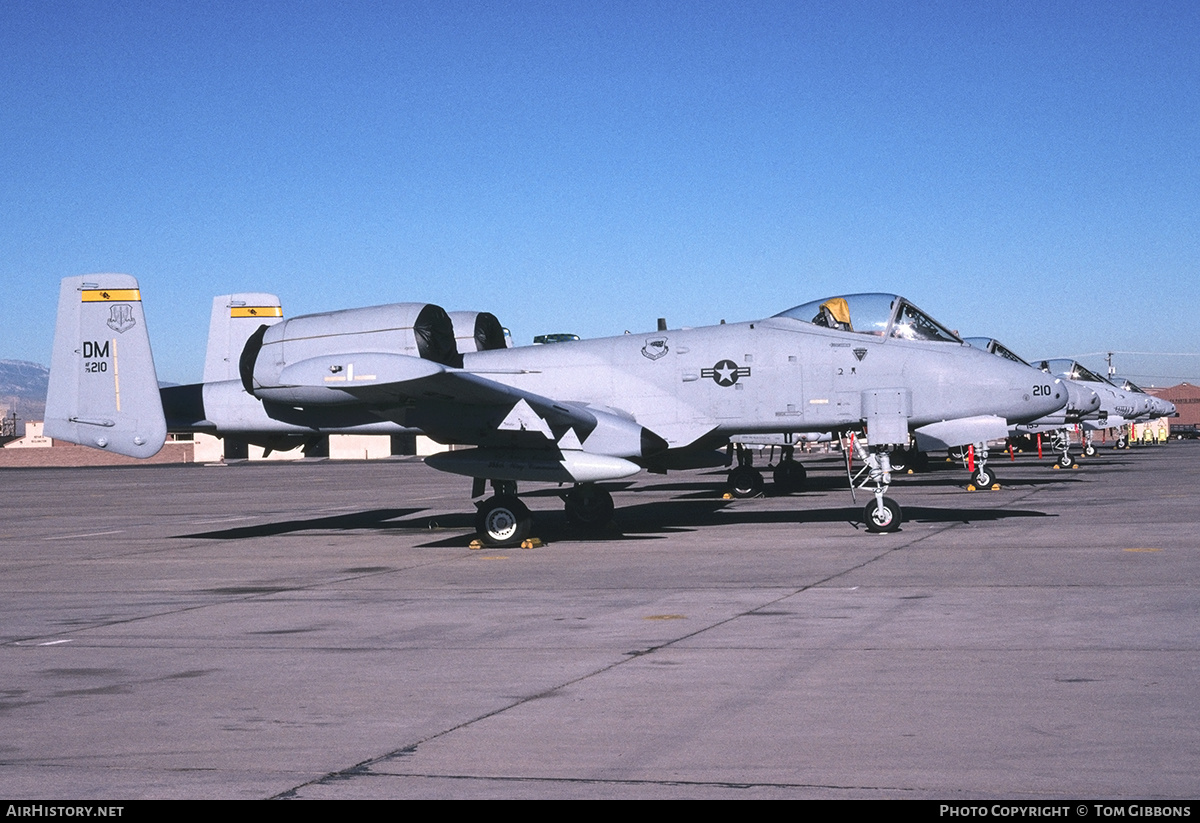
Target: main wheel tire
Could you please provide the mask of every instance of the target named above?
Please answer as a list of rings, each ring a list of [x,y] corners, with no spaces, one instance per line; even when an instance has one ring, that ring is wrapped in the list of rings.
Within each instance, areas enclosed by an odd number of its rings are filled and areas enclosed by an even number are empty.
[[[989,488],[997,481],[994,472],[989,468],[981,466],[977,466],[971,474],[971,483],[978,488]]]
[[[890,532],[898,529],[902,521],[902,510],[898,503],[889,498],[883,497],[881,510],[874,499],[864,507],[864,520],[869,531],[876,532]]]
[[[1056,461],[1056,464],[1061,468],[1070,468],[1074,465],[1074,461],[1069,454],[1064,455],[1060,455]]]
[[[782,494],[788,494],[802,489],[805,485],[807,473],[803,465],[793,460],[785,460],[777,464],[773,471],[772,477],[773,485],[776,491]]]
[[[610,521],[614,511],[614,505],[611,495],[607,490],[594,486],[584,485],[575,487],[564,498],[566,513],[569,520],[579,526],[590,529],[601,528]]]
[[[1088,457],[1094,457],[1097,451],[1094,445],[1089,444],[1084,447],[1083,454]]]
[[[518,545],[529,536],[532,526],[532,515],[526,506],[516,496],[506,495],[498,495],[483,502],[480,506],[476,516],[475,527],[480,538],[486,545],[498,547],[509,547]]]
[[[737,498],[749,498],[761,494],[764,486],[764,480],[761,472],[751,466],[738,466],[730,471],[728,475],[728,484],[730,493]]]

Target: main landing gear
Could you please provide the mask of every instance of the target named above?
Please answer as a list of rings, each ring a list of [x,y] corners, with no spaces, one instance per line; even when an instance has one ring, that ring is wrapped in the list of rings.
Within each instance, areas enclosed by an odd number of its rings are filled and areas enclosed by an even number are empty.
[[[737,459],[738,464],[727,473],[727,485],[728,493],[736,498],[747,498],[759,496],[763,492],[764,480],[761,472],[753,466],[753,457],[749,449],[741,444],[731,444]]]
[[[475,527],[482,544],[494,547],[511,547],[521,545],[530,535],[533,525],[533,517],[527,506],[517,497],[517,487],[515,481],[491,480],[494,495],[476,503],[477,509]],[[611,521],[614,510],[613,498],[608,491],[592,483],[576,484],[571,490],[562,495],[568,520],[580,528],[594,530],[602,528]],[[475,483],[475,497],[483,493],[483,479],[477,479]]]
[[[902,508],[893,500],[885,496],[891,481],[890,445],[870,446],[861,435],[851,438],[854,455],[865,464],[857,473],[850,475],[850,463],[847,459],[847,470],[850,481],[852,494],[855,488],[865,488],[870,484],[874,499],[863,508],[863,519],[868,530],[874,532],[889,532],[897,530],[903,521]],[[848,445],[843,441],[843,448],[848,450]]]
[[[574,524],[589,530],[599,529],[608,524],[612,517],[615,508],[611,494],[606,490],[591,483],[576,485],[568,492],[562,496],[565,505],[567,518]]]
[[[807,475],[805,467],[799,462],[794,459],[794,446],[786,444],[783,448],[780,460],[774,468],[772,477],[774,487],[780,494],[787,494],[802,490],[806,482]]]
[[[729,471],[727,477],[727,486],[729,494],[736,498],[747,498],[759,496],[763,493],[765,484],[762,472],[753,466],[753,459],[751,451],[741,444],[734,444],[738,465]],[[782,446],[782,454],[779,462],[772,470],[773,489],[780,494],[787,494],[801,490],[806,482],[807,471],[802,464],[794,459],[794,445]]]
[[[902,472],[909,471],[907,473],[922,472],[928,469],[929,462],[927,454],[913,446],[894,449],[890,454],[892,472]]]
[[[532,515],[527,507],[516,497],[516,484],[512,481],[495,481],[491,483],[496,494],[486,500],[478,502],[475,526],[480,539],[486,545],[497,547],[508,547],[520,545],[530,534],[533,522]]]

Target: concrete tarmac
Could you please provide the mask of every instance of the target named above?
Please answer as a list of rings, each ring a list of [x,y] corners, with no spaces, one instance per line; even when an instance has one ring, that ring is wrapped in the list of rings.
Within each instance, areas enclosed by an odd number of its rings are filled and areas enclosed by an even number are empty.
[[[968,492],[962,468],[897,478],[891,494],[904,508],[907,522],[896,534],[867,534],[835,457],[810,463],[811,490],[790,496],[724,502],[718,473],[643,474],[616,493],[616,529],[589,539],[571,533],[553,487],[527,487],[544,548],[474,551],[469,479],[440,474],[414,460],[2,471],[5,499],[0,530],[0,798],[554,798],[1197,798],[1200,791],[1200,508],[1196,501],[1200,444],[1173,443],[1082,459],[1077,470],[1056,470],[1028,455],[994,460],[1002,490]]]

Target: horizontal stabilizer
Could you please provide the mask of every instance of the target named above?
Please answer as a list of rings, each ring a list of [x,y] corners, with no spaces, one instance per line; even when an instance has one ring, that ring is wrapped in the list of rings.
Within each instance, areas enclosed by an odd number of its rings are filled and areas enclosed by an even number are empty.
[[[148,458],[159,452],[166,438],[166,425],[137,280],[129,275],[99,274],[62,280],[47,400],[44,432],[49,437],[140,458]]]
[[[1006,419],[996,416],[982,415],[943,421],[923,426],[914,431],[918,450],[924,451],[945,449],[1007,438],[1008,434],[1008,425]]]

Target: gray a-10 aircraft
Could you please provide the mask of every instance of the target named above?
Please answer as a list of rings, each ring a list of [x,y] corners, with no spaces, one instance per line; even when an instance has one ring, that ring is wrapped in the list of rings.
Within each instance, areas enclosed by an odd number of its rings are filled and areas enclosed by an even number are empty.
[[[1174,413],[1173,405],[1147,394],[1126,381],[1125,385],[1119,386],[1090,371],[1077,362],[1069,359],[1052,359],[1039,362],[1037,368],[1062,380],[1068,392],[1068,402],[1064,408],[1043,418],[1013,427],[1015,431],[1026,434],[1048,433],[1052,439],[1052,448],[1060,453],[1057,464],[1065,468],[1075,464],[1070,454],[1069,426],[1079,425],[1083,431],[1083,452],[1090,457],[1096,453],[1091,437],[1096,430],[1123,427],[1127,424],[1159,415],[1155,412]],[[1027,363],[993,338],[966,338],[967,342],[993,354],[1019,363]]]
[[[1083,451],[1088,457],[1096,454],[1092,440],[1095,431],[1113,428],[1124,430],[1126,426],[1141,419],[1148,419],[1154,405],[1153,398],[1143,392],[1130,391],[1119,387],[1073,360],[1065,358],[1042,360],[1036,365],[1040,370],[1063,379],[1068,385],[1077,384],[1093,390],[1101,401],[1099,411],[1092,415],[1085,415],[1080,424],[1084,435]]]
[[[1145,412],[1131,421],[1139,423],[1158,418],[1179,416],[1175,405],[1169,401],[1148,393],[1130,380],[1119,376],[1113,376],[1108,381],[1122,390],[1139,396],[1146,404]]]
[[[516,494],[517,481],[572,483],[564,498],[571,520],[606,524],[613,511],[612,498],[598,483],[650,471],[715,465],[710,457],[735,434],[855,432],[855,450],[868,467],[873,499],[863,510],[870,531],[894,531],[902,520],[901,508],[885,495],[890,483],[889,452],[910,442],[910,431],[932,447],[945,448],[1003,437],[1010,421],[1031,421],[1061,408],[1068,398],[1063,383],[1039,371],[977,351],[902,297],[880,294],[851,295],[808,303],[759,321],[506,349],[498,321],[486,313],[449,314],[434,304],[403,303],[283,319],[277,298],[257,293],[215,298],[203,384],[158,389],[137,280],[127,275],[104,274],[64,279],[61,286],[45,426],[46,435],[138,457],[153,456],[171,430],[206,431],[262,443],[340,432],[422,433],[441,443],[476,446],[429,456],[430,467],[475,478],[473,496],[482,496],[488,480],[496,493],[478,505],[476,524],[484,543],[512,546],[528,536],[532,516]]]
[[[1060,452],[1058,466],[1068,468],[1075,464],[1069,453],[1070,442],[1068,432],[1069,427],[1081,424],[1086,418],[1098,419],[1102,409],[1102,400],[1098,393],[1083,381],[1062,378],[1067,392],[1068,402],[1062,408],[1041,418],[1012,426],[1010,431],[1024,435],[1048,434],[1052,439],[1053,449]],[[974,346],[1002,358],[1026,365],[1031,365],[993,338],[979,337],[969,337],[964,340]]]

